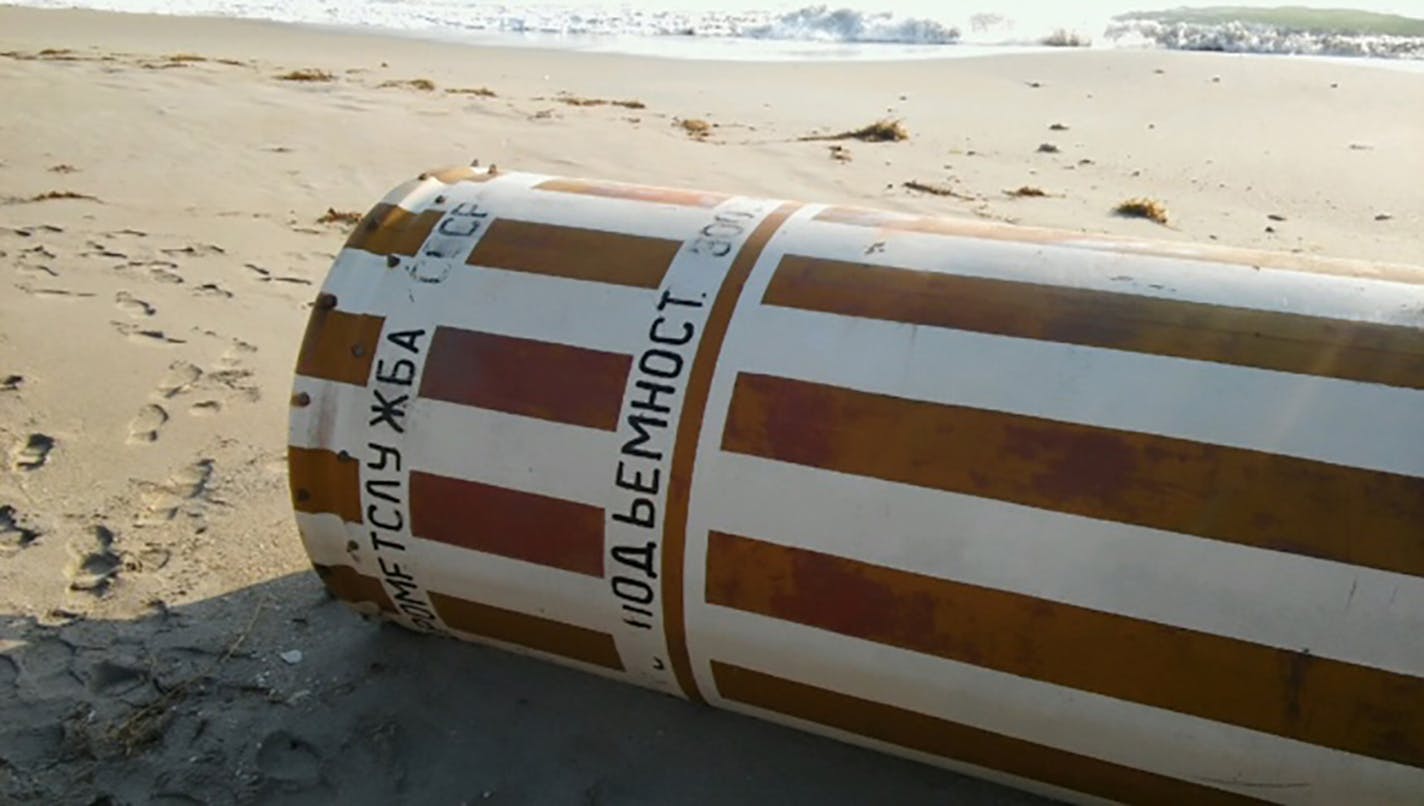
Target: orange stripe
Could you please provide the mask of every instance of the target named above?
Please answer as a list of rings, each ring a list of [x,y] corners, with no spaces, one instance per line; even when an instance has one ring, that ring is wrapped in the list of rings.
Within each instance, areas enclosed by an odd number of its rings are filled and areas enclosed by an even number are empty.
[[[727,451],[1122,523],[1424,577],[1424,479],[1236,448],[973,408],[918,401],[762,375],[743,374],[737,379],[722,445]]]
[[[719,693],[729,700],[910,749],[1125,803],[1234,804],[1253,804],[1266,802],[1022,740],[955,722],[821,688],[713,660],[711,666]]]
[[[331,566],[314,564],[315,569],[328,590],[335,598],[352,603],[375,603],[382,611],[395,613],[395,608],[380,579],[362,574],[352,567],[341,565]]]
[[[381,203],[372,208],[361,221],[346,242],[345,248],[362,250],[376,254],[414,256],[443,216],[444,210],[431,208],[417,214],[389,203]]]
[[[611,635],[582,627],[500,608],[432,591],[431,602],[443,622],[452,629],[619,671],[624,668]]]
[[[1414,388],[1424,388],[1424,331],[1414,328],[1070,288],[793,256],[783,258],[763,300],[767,304],[831,313],[1198,360]]]
[[[707,602],[921,653],[1407,765],[1424,767],[1424,679],[1210,634],[893,569],[803,549],[781,546],[735,535],[712,533],[709,539],[706,594]]]
[[[361,385],[367,382],[384,322],[383,317],[360,314],[354,314],[319,305],[311,313],[300,349],[296,370],[296,374],[338,382]]]
[[[568,424],[615,431],[632,358],[628,355],[442,326],[436,329],[421,382],[419,396]]]
[[[1158,242],[1101,234],[1088,235],[1049,229],[1006,225],[976,220],[926,217],[853,207],[829,207],[814,216],[819,221],[886,230],[1025,243],[1041,243],[1149,256],[1241,265],[1256,269],[1278,269],[1417,284],[1424,284],[1424,267],[1326,258],[1248,249],[1183,243]]]
[[[723,194],[630,184],[576,179],[558,178],[544,181],[534,187],[541,190],[656,203],[707,208],[714,208],[731,197]]]
[[[345,522],[362,523],[362,512],[360,498],[359,463],[353,458],[342,458],[342,454],[331,451],[288,446],[289,482],[295,510],[315,514],[329,513],[337,515]]]
[[[685,697],[696,702],[704,702],[692,672],[686,641],[684,591],[684,572],[688,511],[698,443],[713,376],[731,318],[746,282],[768,242],[800,205],[787,203],[767,215],[748,237],[724,277],[703,330],[689,375],[685,400],[678,424],[668,484],[662,560],[662,596],[666,641],[674,674]]]
[[[672,261],[681,247],[681,241],[508,219],[495,219],[467,260],[468,264],[571,279],[653,289],[658,288]]]
[[[471,481],[412,471],[410,478],[412,532],[417,537],[600,578],[603,574],[604,514],[602,508]]]

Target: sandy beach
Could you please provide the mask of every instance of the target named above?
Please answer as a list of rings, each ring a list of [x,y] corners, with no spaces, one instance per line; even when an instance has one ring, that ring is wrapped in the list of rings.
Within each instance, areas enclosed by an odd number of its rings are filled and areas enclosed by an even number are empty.
[[[0,258],[5,289],[0,304],[0,801],[79,804],[184,803],[1038,803],[1015,791],[503,653],[375,625],[330,599],[310,569],[291,516],[285,461],[290,376],[312,298],[356,215],[420,170],[479,161],[521,170],[839,203],[1103,233],[1402,263],[1424,263],[1424,75],[1356,63],[1155,51],[1077,51],[879,63],[706,62],[445,43],[249,22],[0,8]],[[900,142],[806,139],[856,129],[881,119],[900,119],[910,135]],[[1162,202],[1166,224],[1113,215],[1118,203],[1137,196]]]

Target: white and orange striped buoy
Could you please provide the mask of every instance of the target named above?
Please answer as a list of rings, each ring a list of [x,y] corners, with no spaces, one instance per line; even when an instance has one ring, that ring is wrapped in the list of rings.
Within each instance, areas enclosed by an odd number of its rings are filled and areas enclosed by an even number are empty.
[[[1167,803],[1420,803],[1424,796],[1424,269],[1062,233],[780,201],[470,169],[431,173],[396,190],[363,220],[338,257],[313,312],[298,361],[290,434],[291,483],[302,539],[334,595],[414,628],[485,642],[1067,799]]]

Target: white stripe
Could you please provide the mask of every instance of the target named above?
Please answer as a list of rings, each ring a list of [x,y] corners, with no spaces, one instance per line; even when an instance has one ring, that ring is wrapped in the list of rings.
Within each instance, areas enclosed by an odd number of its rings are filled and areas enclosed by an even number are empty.
[[[611,457],[616,456],[619,447],[615,433],[436,400],[416,399],[411,406],[405,454],[411,469],[592,505],[602,509],[608,497]]]
[[[904,232],[827,222],[807,222],[788,231],[787,251],[806,256],[907,268],[922,271],[1051,285],[1217,305],[1419,327],[1423,325],[1424,285],[1293,271],[1255,271],[1243,266],[1131,253],[1099,251],[1078,247]]]
[[[516,612],[528,614],[602,632],[615,616],[604,594],[605,583],[602,579],[427,540],[412,537],[405,541],[408,553],[419,560],[423,585],[429,590]],[[296,521],[313,564],[351,567],[360,573],[378,580],[384,576],[366,539],[367,529],[361,524],[345,523],[335,514],[297,512]],[[348,550],[348,541],[356,543],[355,551]]]
[[[420,538],[411,538],[407,550],[419,557],[423,581],[430,590],[487,605],[562,622],[603,632],[614,617],[612,609],[605,604],[605,583],[603,579]]]
[[[361,573],[378,578],[380,574],[366,546],[364,528],[359,524],[349,524],[333,513],[313,513],[297,511],[295,517],[300,534],[310,559],[314,564],[333,566],[351,566]],[[357,542],[357,550],[353,552],[347,550],[349,540]]]
[[[722,360],[743,370],[903,397],[1204,442],[1407,475],[1424,477],[1424,391],[1051,342],[981,334],[761,305],[741,318],[727,343]]]
[[[334,452],[346,450],[359,457],[366,455],[365,444],[351,437],[354,426],[353,421],[360,420],[363,426],[370,394],[366,387],[297,375],[293,385],[293,394],[307,393],[311,402],[305,406],[290,406],[288,445],[299,448],[330,450]]]
[[[647,338],[647,312],[656,305],[657,291],[473,266],[456,266],[441,284],[402,282],[396,292],[413,301],[409,308],[421,310],[425,328],[441,325],[614,352],[631,353]],[[390,303],[374,292],[388,273],[405,273],[405,268],[387,268],[385,258],[349,248],[341,253],[322,290],[337,296],[339,310],[360,314],[380,314]]]
[[[1248,781],[1260,784],[1304,784],[1286,787],[1210,786],[1289,803],[1416,803],[1424,785],[1424,770],[1333,750],[1238,727],[1036,681],[720,607],[699,604],[687,613],[694,663],[711,703],[726,704],[710,684],[710,658],[783,676],[790,679],[1186,781]]]
[[[907,571],[1127,616],[1424,677],[1424,579],[939,491],[728,453],[700,459],[699,489],[713,529]]]

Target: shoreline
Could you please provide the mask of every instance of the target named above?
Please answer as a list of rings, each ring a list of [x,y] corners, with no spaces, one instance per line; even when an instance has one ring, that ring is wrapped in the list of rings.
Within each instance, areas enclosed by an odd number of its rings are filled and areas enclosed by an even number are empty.
[[[1142,45],[1093,44],[1077,48],[1008,41],[994,43],[971,41],[938,44],[884,41],[849,41],[770,39],[697,35],[567,34],[536,32],[460,31],[452,29],[404,29],[371,24],[345,24],[276,20],[253,16],[108,11],[70,8],[56,9],[0,4],[0,8],[29,11],[104,14],[156,19],[188,19],[219,23],[227,21],[292,28],[320,34],[350,35],[407,40],[480,48],[532,50],[549,53],[608,54],[660,60],[710,62],[793,63],[797,64],[848,61],[858,63],[899,63],[909,61],[936,61],[1003,56],[1093,52],[1196,53],[1212,56],[1316,61],[1341,66],[1365,66],[1405,72],[1424,72],[1424,58],[1395,58],[1321,54],[1284,54],[1218,50],[1188,50]]]

